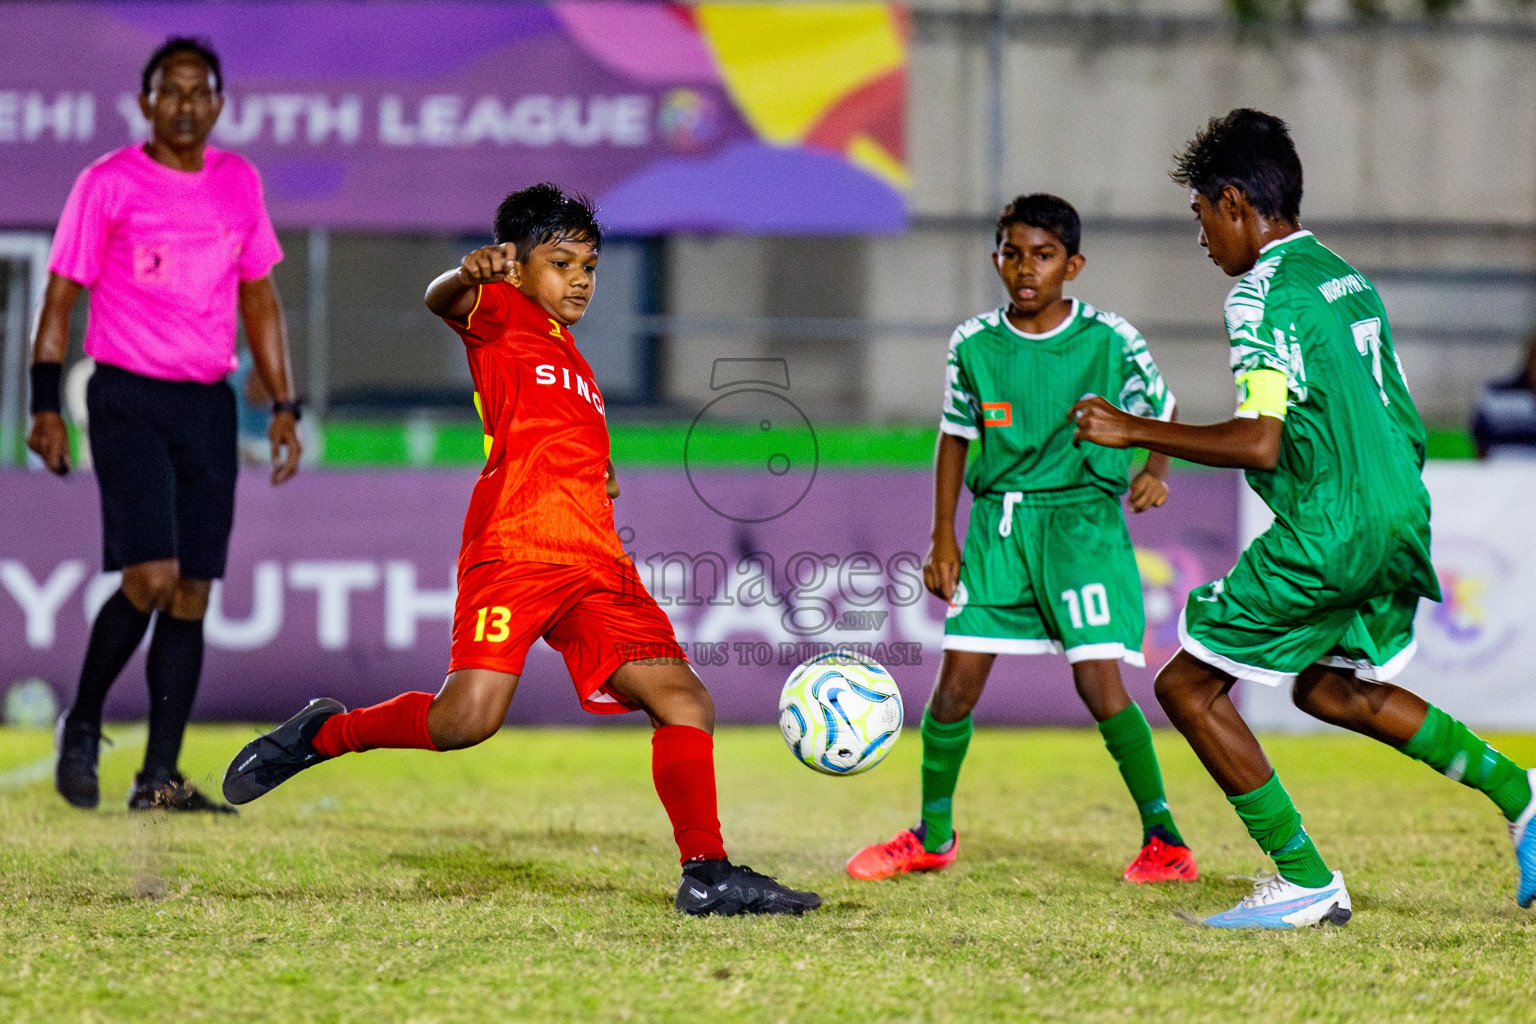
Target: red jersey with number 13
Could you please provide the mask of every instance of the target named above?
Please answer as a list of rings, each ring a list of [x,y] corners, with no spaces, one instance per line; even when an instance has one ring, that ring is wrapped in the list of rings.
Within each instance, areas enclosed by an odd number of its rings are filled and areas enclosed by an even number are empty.
[[[605,492],[610,448],[602,396],[568,329],[509,283],[499,282],[479,287],[476,305],[463,323],[444,318],[464,342],[475,387],[475,402],[483,423],[486,462],[474,488],[464,526],[458,572],[491,560],[530,561],[559,564],[611,564],[625,556],[615,530],[612,501]]]

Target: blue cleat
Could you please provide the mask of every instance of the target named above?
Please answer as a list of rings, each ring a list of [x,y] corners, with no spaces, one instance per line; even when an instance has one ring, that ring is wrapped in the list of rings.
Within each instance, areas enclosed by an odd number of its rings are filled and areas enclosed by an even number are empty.
[[[1531,827],[1536,814],[1536,795],[1532,799],[1518,818],[1509,824],[1510,835],[1514,846],[1520,873],[1517,891],[1517,902],[1520,907],[1527,908],[1536,900],[1536,828]],[[1536,791],[1536,769],[1530,769],[1528,773],[1535,795]]]
[[[1334,871],[1329,884],[1319,888],[1304,887],[1275,876],[1258,880],[1253,893],[1231,910],[1207,918],[1203,923],[1209,927],[1229,929],[1285,929],[1327,924],[1344,925],[1352,915],[1350,898],[1340,871]]]

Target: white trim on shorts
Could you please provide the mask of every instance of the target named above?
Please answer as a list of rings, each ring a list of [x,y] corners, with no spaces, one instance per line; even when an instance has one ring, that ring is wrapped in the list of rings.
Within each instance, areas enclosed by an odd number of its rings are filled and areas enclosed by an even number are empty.
[[[1181,647],[1197,659],[1236,677],[1274,687],[1294,684],[1297,674],[1246,665],[1212,651],[1188,633],[1184,613],[1181,609],[1178,626]],[[1383,665],[1374,665],[1363,659],[1351,659],[1338,656],[1328,656],[1317,660],[1314,664],[1354,671],[1357,676],[1368,681],[1385,682],[1391,680],[1403,670],[1416,654],[1417,642],[1416,637]]]
[[[1068,662],[1072,664],[1092,660],[1122,660],[1135,667],[1145,667],[1145,657],[1141,651],[1128,649],[1122,642],[1105,642],[1101,643],[1079,645],[1064,651]]]
[[[1336,656],[1331,656],[1320,659],[1316,664],[1342,669],[1353,670],[1358,677],[1368,681],[1385,682],[1389,681],[1401,672],[1416,654],[1417,640],[1413,638],[1403,649],[1391,658],[1383,665],[1377,666],[1363,659],[1352,659]]]
[[[1200,661],[1238,678],[1273,687],[1295,684],[1296,673],[1287,673],[1243,664],[1211,650],[1188,633],[1184,609],[1180,611],[1178,623],[1178,632],[1181,648]]]
[[[941,649],[1013,655],[1065,654],[1069,663],[1091,660],[1123,660],[1134,666],[1145,667],[1143,652],[1127,649],[1123,643],[1114,642],[1080,645],[1066,650],[1058,640],[1001,638],[953,634],[945,634]]]
[[[1000,638],[952,634],[945,633],[941,649],[996,654],[1029,655],[1065,653],[1062,645],[1057,641],[1045,639]]]

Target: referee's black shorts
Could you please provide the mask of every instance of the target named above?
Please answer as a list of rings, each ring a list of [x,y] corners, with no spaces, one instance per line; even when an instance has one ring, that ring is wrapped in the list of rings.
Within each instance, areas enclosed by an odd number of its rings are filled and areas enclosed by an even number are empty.
[[[177,558],[181,576],[205,580],[221,578],[225,570],[238,471],[236,404],[232,389],[224,380],[212,384],[154,379],[107,364],[98,364],[87,387],[88,433],[101,497],[105,570],[111,571],[153,560]]]

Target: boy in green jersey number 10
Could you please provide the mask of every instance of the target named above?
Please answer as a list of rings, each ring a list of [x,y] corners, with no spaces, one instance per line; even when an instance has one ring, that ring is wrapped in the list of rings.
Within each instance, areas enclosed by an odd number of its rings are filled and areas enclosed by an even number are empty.
[[[1083,268],[1078,215],[1056,196],[1040,194],[1016,198],[999,216],[993,260],[1010,304],[962,324],[951,338],[944,410],[936,455],[933,545],[923,570],[927,589],[949,602],[941,670],[923,722],[921,823],[853,855],[846,868],[854,878],[871,879],[947,867],[957,856],[951,801],[972,731],[971,715],[997,654],[1066,653],[1078,691],[1094,718],[1141,814],[1142,850],[1122,876],[1133,883],[1195,879],[1198,869],[1169,812],[1149,725],[1120,682],[1119,660],[1142,666],[1143,606],[1138,569],[1119,499],[1129,475],[1130,452],[1074,447],[1065,412],[1084,393],[1106,394],[1131,412],[1169,420],[1175,405],[1139,333],[1122,318],[1062,296],[1063,286]],[[1132,507],[1139,512],[1165,502],[1168,458],[1153,454],[1130,486]],[[962,559],[953,527],[962,476],[975,496]],[[966,472],[967,449],[974,440],[981,449]]]
[[[1115,448],[1132,445],[1211,465],[1245,468],[1249,483],[1275,513],[1275,523],[1245,550],[1227,577],[1191,592],[1181,623],[1181,650],[1157,676],[1157,697],[1279,871],[1233,909],[1205,921],[1225,928],[1286,928],[1348,920],[1352,906],[1341,873],[1327,867],[1266,757],[1228,695],[1236,679],[1291,687],[1295,705],[1316,718],[1379,740],[1488,795],[1508,820],[1519,866],[1518,903],[1528,907],[1536,893],[1536,834],[1530,775],[1439,709],[1390,682],[1414,651],[1413,618],[1420,598],[1440,599],[1430,555],[1429,497],[1421,479],[1426,435],[1402,377],[1381,299],[1367,280],[1298,225],[1302,168],[1284,122],[1254,110],[1234,110],[1199,133],[1179,160],[1173,178],[1187,187],[1209,256],[1227,275],[1240,278],[1226,300],[1226,323],[1240,402],[1233,420],[1195,427],[1130,416],[1097,398],[1080,401],[1072,410],[1077,439]]]

